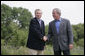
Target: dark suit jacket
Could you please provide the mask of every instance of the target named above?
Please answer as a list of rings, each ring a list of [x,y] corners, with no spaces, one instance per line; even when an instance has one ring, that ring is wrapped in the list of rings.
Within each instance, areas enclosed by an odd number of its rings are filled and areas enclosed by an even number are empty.
[[[73,42],[73,35],[71,26],[69,20],[61,18],[60,29],[59,30],[59,34],[57,34],[57,32],[55,24],[55,20],[54,19],[51,23],[50,21],[49,25],[48,38],[53,37],[52,40],[53,38],[53,48],[56,52],[57,51],[59,50],[59,46],[61,50],[68,50],[69,48],[69,44],[72,44]]]
[[[45,42],[40,38],[44,38],[42,37],[45,36],[45,28],[44,23],[45,22],[41,21],[41,28],[40,25],[37,19],[35,18],[33,18],[30,23],[29,29],[29,33],[27,43],[27,47],[32,49],[39,50],[43,50],[45,45]]]

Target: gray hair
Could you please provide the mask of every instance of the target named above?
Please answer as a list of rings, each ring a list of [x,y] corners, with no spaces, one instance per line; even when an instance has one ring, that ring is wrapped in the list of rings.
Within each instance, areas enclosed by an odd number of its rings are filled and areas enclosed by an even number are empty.
[[[53,11],[56,10],[56,11],[61,17],[61,10],[58,8],[54,8]]]
[[[36,9],[35,12],[36,13],[38,11],[42,11],[40,9]]]

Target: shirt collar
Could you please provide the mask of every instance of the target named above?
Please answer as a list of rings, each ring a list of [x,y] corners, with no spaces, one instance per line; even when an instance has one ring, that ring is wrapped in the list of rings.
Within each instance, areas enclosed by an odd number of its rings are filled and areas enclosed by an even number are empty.
[[[54,21],[61,21],[61,17],[60,16],[59,20],[54,19],[56,20]]]
[[[39,19],[35,17],[38,21],[41,21],[41,18]]]
[[[39,21],[41,21],[41,19],[36,19]]]

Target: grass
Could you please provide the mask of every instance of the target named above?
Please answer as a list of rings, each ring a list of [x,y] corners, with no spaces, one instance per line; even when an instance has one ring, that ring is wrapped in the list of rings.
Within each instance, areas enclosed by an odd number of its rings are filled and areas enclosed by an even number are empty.
[[[28,55],[28,48],[22,46],[18,48],[17,47],[7,46],[1,46],[1,55]]]
[[[76,47],[71,50],[71,54],[74,55],[84,55],[84,47],[76,46],[78,47]]]
[[[6,45],[8,46],[3,46],[2,44],[1,49],[1,55],[29,55],[28,53],[29,51],[27,50],[29,49],[23,46],[19,47],[20,48],[10,46]],[[76,46],[78,47],[74,47],[71,51],[71,55],[84,55],[84,47],[82,47]],[[52,46],[51,45],[47,45],[44,51],[44,55],[54,55]]]
[[[46,45],[44,52],[45,55],[53,55],[54,53],[53,54],[53,49],[51,45]]]
[[[73,46],[75,47],[71,50],[70,49],[71,55],[84,55],[84,47],[77,46]],[[45,49],[45,50],[44,54],[47,55],[54,55],[52,46],[51,45],[47,45]],[[63,54],[63,53],[62,52],[62,54]]]

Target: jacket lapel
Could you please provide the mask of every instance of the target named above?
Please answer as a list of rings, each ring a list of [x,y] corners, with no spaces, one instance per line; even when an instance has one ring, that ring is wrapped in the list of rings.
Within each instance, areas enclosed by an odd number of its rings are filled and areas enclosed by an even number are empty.
[[[35,19],[39,26],[40,28],[40,25],[36,17]]]
[[[61,31],[64,23],[62,17],[61,20],[59,30],[59,34]]]
[[[57,32],[55,24],[55,19],[53,22],[53,30],[55,31],[53,31],[56,35],[57,33]]]
[[[43,26],[43,22],[41,20],[41,27],[40,27],[42,30]]]

